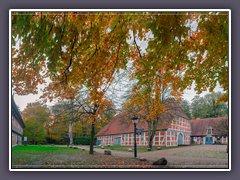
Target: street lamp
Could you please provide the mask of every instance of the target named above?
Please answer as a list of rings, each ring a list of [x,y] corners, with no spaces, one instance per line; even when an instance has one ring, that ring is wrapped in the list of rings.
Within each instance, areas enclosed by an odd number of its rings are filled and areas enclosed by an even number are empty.
[[[138,121],[137,115],[136,117],[135,114],[132,118],[132,120],[134,124],[134,158],[137,158],[137,150],[136,137],[136,125]]]

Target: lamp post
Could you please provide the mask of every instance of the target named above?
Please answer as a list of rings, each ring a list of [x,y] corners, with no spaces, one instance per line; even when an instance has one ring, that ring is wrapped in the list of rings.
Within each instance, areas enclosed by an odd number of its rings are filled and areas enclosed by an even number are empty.
[[[134,158],[137,158],[137,150],[136,137],[136,125],[138,121],[138,118],[134,115],[132,118],[132,120],[134,124]]]

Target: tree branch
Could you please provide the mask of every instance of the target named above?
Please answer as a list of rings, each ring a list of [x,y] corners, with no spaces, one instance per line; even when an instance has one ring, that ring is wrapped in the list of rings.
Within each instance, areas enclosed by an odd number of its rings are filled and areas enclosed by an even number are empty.
[[[67,67],[64,71],[64,75],[65,77],[63,81],[65,81],[67,84],[67,73],[69,72],[69,68],[70,68],[72,64],[73,54],[72,52],[74,48],[75,44],[77,40],[77,37],[78,33],[76,29],[73,42],[71,48],[71,55],[69,63]]]
[[[139,48],[136,42],[135,38],[134,31],[133,32],[134,43],[138,51],[140,58],[142,58],[142,56]]]

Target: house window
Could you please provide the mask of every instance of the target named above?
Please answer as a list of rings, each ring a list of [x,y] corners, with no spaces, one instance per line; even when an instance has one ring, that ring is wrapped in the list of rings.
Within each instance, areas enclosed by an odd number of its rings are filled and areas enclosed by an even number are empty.
[[[174,137],[174,131],[171,131],[171,137]]]
[[[212,128],[208,128],[207,131],[207,135],[211,135],[212,133]]]
[[[176,121],[177,123],[180,119],[180,117],[178,116],[176,116]]]
[[[124,141],[127,142],[128,140],[128,135],[126,134],[124,134]]]

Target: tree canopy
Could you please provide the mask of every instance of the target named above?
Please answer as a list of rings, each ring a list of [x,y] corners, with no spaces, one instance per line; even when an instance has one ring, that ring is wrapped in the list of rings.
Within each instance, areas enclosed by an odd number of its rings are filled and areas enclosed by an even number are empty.
[[[184,81],[181,83],[184,88],[196,81],[196,90],[200,92],[209,88],[212,90],[218,82],[227,92],[228,88],[228,14],[225,12],[193,12],[189,13],[179,12],[170,12],[166,13],[160,12],[77,12],[13,12],[12,17],[12,40],[13,44],[18,46],[12,46],[12,74],[14,90],[19,94],[37,93],[37,84],[43,83],[46,76],[52,80],[47,89],[49,99],[55,96],[68,96],[72,88],[76,88],[83,85],[89,87],[92,98],[101,97],[101,93],[105,92],[114,78],[113,74],[121,69],[125,69],[127,62],[133,60],[137,70],[135,75],[142,76],[146,82],[161,69],[166,68],[169,74],[177,69],[184,74]],[[148,44],[145,55],[137,40],[144,40],[148,40]],[[142,73],[140,65],[145,67],[146,76]]]

